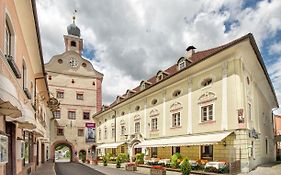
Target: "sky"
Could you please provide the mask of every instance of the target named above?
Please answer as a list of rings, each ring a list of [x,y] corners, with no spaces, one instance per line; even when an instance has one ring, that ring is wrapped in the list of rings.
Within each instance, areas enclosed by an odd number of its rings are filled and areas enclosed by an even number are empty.
[[[127,89],[131,89],[139,85],[141,80],[145,80],[156,74],[159,70],[163,70],[176,63],[179,58],[184,55],[186,47],[193,44],[199,51],[224,44],[249,33],[253,33],[276,91],[279,104],[281,104],[281,0],[168,0],[63,0],[36,0],[43,51],[44,61],[48,62],[52,57],[65,51],[63,39],[63,35],[67,33],[66,27],[72,23],[73,12],[77,8],[76,23],[81,31],[81,36],[84,40],[83,56],[89,59],[93,64],[94,68],[104,74],[103,85],[103,104],[107,105],[113,102],[117,96],[125,93]],[[280,109],[275,112],[281,114]]]

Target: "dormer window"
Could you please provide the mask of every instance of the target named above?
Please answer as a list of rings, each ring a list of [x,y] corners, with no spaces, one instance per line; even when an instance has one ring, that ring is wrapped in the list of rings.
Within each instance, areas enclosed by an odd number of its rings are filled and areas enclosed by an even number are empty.
[[[141,85],[141,90],[144,90],[146,87],[146,85],[144,81]]]
[[[121,96],[117,96],[117,103],[121,101],[121,100],[125,98]]]
[[[127,98],[128,97],[132,96],[135,92],[136,91],[128,89],[126,93]]]
[[[212,82],[212,78],[208,78],[204,80],[203,80],[201,84],[203,87],[210,85]]]
[[[168,76],[168,73],[164,71],[161,70],[157,72],[159,73],[156,74],[156,78],[157,82],[158,82],[162,80],[167,76]]]
[[[142,81],[140,85],[140,90],[143,90],[147,88],[148,86],[148,85],[152,84],[150,82],[146,81]]]
[[[163,75],[161,74],[157,76],[157,81],[161,81],[163,79]]]
[[[76,42],[75,41],[71,41],[71,45],[72,47],[76,47]]]
[[[185,68],[186,66],[186,59],[183,57],[181,57],[178,61],[178,69],[181,70]]]

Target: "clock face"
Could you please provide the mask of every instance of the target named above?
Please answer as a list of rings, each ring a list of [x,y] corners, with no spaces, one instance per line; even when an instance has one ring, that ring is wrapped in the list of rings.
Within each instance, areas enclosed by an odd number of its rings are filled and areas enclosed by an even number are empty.
[[[78,65],[78,63],[76,59],[74,58],[70,58],[69,63],[70,66],[73,67],[77,67]]]

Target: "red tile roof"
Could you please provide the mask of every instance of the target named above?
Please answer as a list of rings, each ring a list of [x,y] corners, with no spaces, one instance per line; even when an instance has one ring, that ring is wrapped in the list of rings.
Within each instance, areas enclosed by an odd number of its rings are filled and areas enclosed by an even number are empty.
[[[147,80],[147,81],[151,83],[145,90],[140,90],[140,85],[133,89],[135,92],[132,96],[128,97],[125,96],[127,95],[121,95],[126,98],[119,101],[115,100],[108,108],[111,108],[129,99],[142,92],[159,83],[166,80],[167,79],[182,71],[187,69],[192,66],[226,49],[233,46],[238,43],[246,39],[249,39],[255,51],[263,69],[264,70],[270,85],[273,91],[274,95],[276,94],[275,93],[271,82],[259,52],[255,42],[254,39],[253,35],[250,33],[248,34],[221,46],[202,51],[195,52],[189,60],[193,62],[189,64],[184,69],[180,70],[178,70],[178,66],[179,65],[175,64],[164,71],[168,73],[168,75],[162,80],[158,82],[156,80],[156,75]],[[95,116],[103,112],[104,111],[101,111],[94,115]],[[277,99],[276,96],[275,95],[276,100],[277,103]]]

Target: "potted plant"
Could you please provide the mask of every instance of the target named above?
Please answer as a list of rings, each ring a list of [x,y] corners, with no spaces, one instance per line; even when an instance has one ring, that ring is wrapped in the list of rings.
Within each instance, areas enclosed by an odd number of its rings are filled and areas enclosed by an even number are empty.
[[[189,162],[188,158],[184,158],[182,162],[180,163],[180,167],[182,174],[183,175],[189,175],[191,171],[191,166]]]
[[[165,167],[161,166],[157,165],[159,166],[156,165],[154,166],[152,166],[150,170],[150,175],[166,175],[166,171]]]
[[[122,161],[122,157],[118,155],[116,159],[116,168],[120,168],[121,166]]]
[[[109,158],[107,155],[105,155],[102,157],[103,165],[106,166],[107,166],[107,165]]]
[[[181,157],[182,158],[180,153],[174,153],[176,154],[172,155],[171,160],[171,166],[174,168],[179,168],[179,165],[181,161]]]
[[[144,153],[137,153],[136,156],[136,161],[134,161],[138,164],[143,164],[144,162]]]

